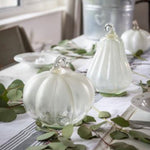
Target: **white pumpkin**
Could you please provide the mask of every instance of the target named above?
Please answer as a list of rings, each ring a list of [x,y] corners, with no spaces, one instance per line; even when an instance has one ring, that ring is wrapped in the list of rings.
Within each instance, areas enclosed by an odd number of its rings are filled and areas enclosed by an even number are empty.
[[[143,50],[144,51],[148,50],[149,47],[150,49],[150,35],[147,31],[140,29],[136,21],[134,21],[133,24],[133,29],[128,30],[123,33],[121,37],[121,39],[122,39],[126,50],[130,51],[133,55],[134,54],[139,50]]]
[[[132,75],[131,70],[126,57],[125,52],[122,41],[120,39],[116,34],[113,29],[111,25],[106,25],[106,29],[110,32],[108,34],[97,43],[97,49],[91,64],[90,65],[87,74],[87,78],[88,76],[91,80],[96,90],[103,93],[120,93],[124,91],[130,84],[132,79]]]
[[[28,113],[35,119],[40,119],[40,120],[49,124],[56,124],[63,125],[76,123],[83,118],[90,109],[93,103],[95,92],[93,87],[90,81],[84,76],[78,73],[72,71],[66,68],[62,68],[59,63],[62,59],[63,58],[58,58],[56,64],[51,71],[47,71],[36,75],[29,80],[26,84],[24,90],[23,99],[25,107]]]

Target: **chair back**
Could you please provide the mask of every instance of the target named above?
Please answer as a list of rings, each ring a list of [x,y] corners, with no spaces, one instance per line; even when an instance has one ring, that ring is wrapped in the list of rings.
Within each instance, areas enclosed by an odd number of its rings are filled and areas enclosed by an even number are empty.
[[[30,52],[33,51],[33,50],[30,44],[26,34],[23,28],[19,27],[20,26],[17,26],[9,28],[1,30],[0,31],[0,68],[10,64],[13,63],[14,63],[14,56],[20,53]]]

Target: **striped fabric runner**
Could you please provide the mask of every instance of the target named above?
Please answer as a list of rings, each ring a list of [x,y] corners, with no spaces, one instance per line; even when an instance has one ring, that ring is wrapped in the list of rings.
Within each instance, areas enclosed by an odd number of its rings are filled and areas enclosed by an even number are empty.
[[[15,136],[2,145],[0,146],[0,150],[24,150],[28,148],[30,146],[36,146],[42,144],[42,142],[40,142],[36,141],[36,138],[41,134],[43,133],[37,131],[36,129],[36,125],[34,121],[33,123],[32,123],[27,127],[21,131]],[[95,98],[95,102],[96,102],[103,97],[99,94],[96,94]]]
[[[34,146],[42,144],[40,142],[36,141],[36,137],[40,135],[40,132],[37,132],[35,128],[37,126],[35,125],[37,124],[33,123],[31,124],[23,130],[20,132],[15,136],[5,143],[4,144],[0,146],[0,150],[24,150],[30,146],[30,145]]]

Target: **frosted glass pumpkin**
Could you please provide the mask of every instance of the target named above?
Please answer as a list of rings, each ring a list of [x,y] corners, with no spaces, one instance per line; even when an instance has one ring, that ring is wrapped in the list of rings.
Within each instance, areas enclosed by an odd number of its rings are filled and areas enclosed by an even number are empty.
[[[148,50],[149,47],[150,49],[150,35],[147,31],[140,29],[136,21],[134,21],[133,24],[133,29],[128,30],[123,33],[121,37],[123,41],[126,51],[127,50],[134,54],[135,53],[139,50],[143,50],[144,51]]]
[[[108,34],[100,40],[97,44],[97,49],[91,64],[90,65],[87,74],[87,76],[92,82],[95,87],[96,90],[103,93],[118,93],[118,94],[124,91],[130,84],[132,79],[132,75],[130,67],[128,63],[123,44],[119,37],[116,34],[111,25],[106,25],[106,27],[105,27],[108,32]]]
[[[94,98],[94,93],[95,95],[94,89],[90,81],[84,76],[78,73],[71,71],[70,69],[61,67],[60,62],[65,59],[59,58],[56,61],[55,65],[51,71],[47,71],[36,75],[29,80],[26,84],[24,90],[23,99],[25,107],[28,113],[35,119],[39,119],[44,122],[50,124],[57,124],[61,125],[72,124],[76,123],[84,117],[90,109],[92,105]]]

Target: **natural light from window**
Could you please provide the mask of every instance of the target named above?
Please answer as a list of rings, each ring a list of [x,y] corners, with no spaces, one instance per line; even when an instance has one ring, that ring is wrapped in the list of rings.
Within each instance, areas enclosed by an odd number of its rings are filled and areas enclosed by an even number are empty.
[[[18,5],[18,0],[0,0],[0,8],[4,8],[13,7]]]
[[[0,0],[0,19],[2,19],[9,18],[14,16],[26,14],[40,12],[45,11],[49,11],[60,8],[60,7],[64,8],[66,3],[66,0]]]

